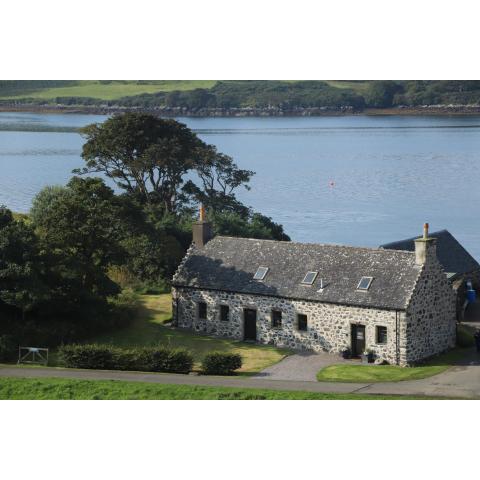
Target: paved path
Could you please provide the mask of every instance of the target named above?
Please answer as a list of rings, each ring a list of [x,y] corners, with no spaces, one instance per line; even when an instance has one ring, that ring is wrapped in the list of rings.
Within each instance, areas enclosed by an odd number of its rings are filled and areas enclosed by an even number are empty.
[[[167,384],[229,387],[252,388],[262,388],[276,390],[296,390],[313,392],[336,393],[351,393],[368,385],[366,384],[350,384],[310,382],[255,379],[251,377],[234,376],[230,377],[171,374],[132,372],[97,370],[83,370],[47,367],[2,366],[0,368],[0,377],[45,378],[65,378],[89,380],[115,380]]]
[[[91,380],[109,380],[132,381],[165,384],[196,385],[247,388],[260,388],[276,390],[296,390],[327,393],[344,393],[420,395],[460,398],[480,398],[480,364],[466,364],[453,367],[442,374],[422,380],[371,384],[365,383],[336,383],[304,381],[274,380],[268,380],[263,378],[241,377],[225,377],[182,375],[133,372],[81,370],[41,367],[35,368],[12,366],[0,366],[0,377],[55,378],[67,378]]]
[[[320,353],[302,352],[300,353],[291,355],[274,365],[265,369],[253,377],[255,379],[282,380],[290,380],[309,381],[316,382],[316,375],[319,370],[329,365],[347,362],[339,356],[326,353]]]

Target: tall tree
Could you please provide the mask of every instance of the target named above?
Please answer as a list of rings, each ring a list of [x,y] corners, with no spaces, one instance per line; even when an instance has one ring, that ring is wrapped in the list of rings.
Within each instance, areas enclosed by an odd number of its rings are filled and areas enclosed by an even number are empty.
[[[185,174],[197,164],[204,153],[206,145],[185,125],[170,119],[161,119],[149,114],[137,113],[127,113],[113,117],[100,124],[93,124],[83,128],[82,133],[87,140],[83,147],[82,156],[86,163],[86,168],[75,170],[75,173],[102,173],[114,181],[116,185],[135,196],[143,203],[161,203],[167,212],[176,212],[177,196]]]
[[[241,186],[248,188],[248,183],[255,172],[239,169],[230,156],[219,153],[215,147],[205,144],[186,126],[174,120],[161,119],[149,114],[137,113],[127,113],[110,118],[102,124],[95,124],[85,127],[82,131],[87,140],[83,147],[82,156],[86,163],[86,167],[73,171],[77,173],[101,173],[112,179],[121,188],[144,205],[159,207],[164,214],[177,214],[180,206],[189,205],[192,201],[205,203],[215,210],[238,210],[244,208],[236,199],[234,191]],[[187,174],[194,178],[184,184]]]
[[[201,162],[196,167],[196,171],[199,181],[196,183],[191,180],[187,181],[183,189],[184,192],[190,195],[199,203],[203,204],[210,210],[214,212],[236,212],[244,215],[247,214],[248,209],[237,200],[234,191],[240,187],[250,190],[249,181],[255,172],[249,170],[239,169],[230,156],[218,152],[215,146],[209,146]]]

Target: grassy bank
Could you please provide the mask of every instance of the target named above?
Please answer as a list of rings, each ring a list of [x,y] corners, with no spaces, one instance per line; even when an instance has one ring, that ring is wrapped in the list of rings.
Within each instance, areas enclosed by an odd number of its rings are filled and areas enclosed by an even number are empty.
[[[165,385],[136,382],[84,380],[56,379],[51,378],[43,379],[0,378],[0,399],[50,400],[83,399],[138,400],[142,399],[157,400],[165,399],[194,400],[321,400],[378,399],[382,400],[393,399],[423,399],[426,397],[341,394],[328,394],[297,391],[277,391],[261,389],[253,389],[175,385]]]
[[[417,380],[430,377],[443,372],[449,368],[454,364],[469,354],[469,350],[465,349],[456,349],[430,360],[427,364],[415,367],[402,367],[394,365],[357,365],[347,364],[331,365],[321,370],[317,373],[317,380],[328,382],[365,383],[388,382],[394,382],[412,380]]]
[[[431,366],[408,368],[388,365],[382,366],[354,365],[331,365],[321,370],[317,375],[318,381],[335,382],[369,383],[382,382],[392,382],[423,379],[440,373],[446,370],[449,366]]]
[[[193,353],[197,370],[204,356],[211,351],[219,351],[241,354],[244,362],[239,374],[250,374],[255,373],[279,361],[291,352],[287,350],[268,346],[250,344],[229,339],[211,337],[195,334],[189,331],[172,328],[164,324],[171,319],[171,295],[166,293],[161,295],[142,295],[141,300],[141,305],[135,319],[127,328],[89,339],[87,343],[106,343],[122,347],[133,346],[142,346],[167,345],[173,347],[185,347]]]

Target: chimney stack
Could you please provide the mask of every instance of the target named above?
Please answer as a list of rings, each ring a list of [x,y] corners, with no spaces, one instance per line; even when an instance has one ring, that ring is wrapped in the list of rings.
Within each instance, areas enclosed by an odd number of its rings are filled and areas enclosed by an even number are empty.
[[[206,213],[205,209],[203,205],[201,205],[200,208],[199,220],[192,225],[193,242],[196,246],[200,248],[204,247],[207,242],[213,238],[213,228],[211,223],[206,220]]]
[[[436,256],[436,239],[429,236],[428,229],[429,231],[429,224],[425,222],[423,229],[423,237],[419,238],[415,240],[415,263],[418,265],[424,265],[428,261]]]

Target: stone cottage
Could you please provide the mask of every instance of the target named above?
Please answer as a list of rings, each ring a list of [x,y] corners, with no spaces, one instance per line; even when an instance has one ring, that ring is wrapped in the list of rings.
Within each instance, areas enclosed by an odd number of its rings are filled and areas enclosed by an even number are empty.
[[[212,238],[211,225],[202,218],[193,228],[193,242],[173,279],[173,302],[174,322],[177,326],[205,334],[298,349],[339,353],[348,348],[356,356],[367,350],[373,351],[377,360],[405,366],[454,347],[456,337],[455,294],[436,253],[436,239],[429,236],[427,226],[422,237],[414,241],[415,251],[409,251],[261,240],[220,236]]]
[[[457,302],[457,320],[462,321],[468,303],[466,297],[467,283],[470,282],[473,288],[478,292],[480,291],[480,265],[447,229],[431,233],[436,240],[437,257],[445,272],[456,294]],[[379,248],[398,250],[415,251],[415,237],[406,239],[382,245]]]

